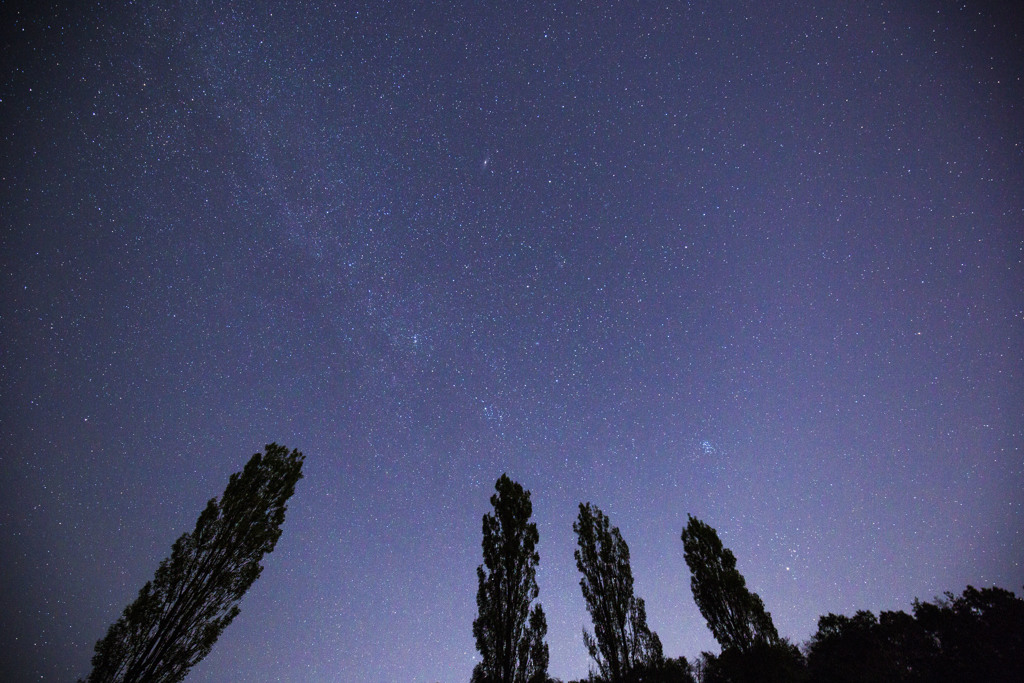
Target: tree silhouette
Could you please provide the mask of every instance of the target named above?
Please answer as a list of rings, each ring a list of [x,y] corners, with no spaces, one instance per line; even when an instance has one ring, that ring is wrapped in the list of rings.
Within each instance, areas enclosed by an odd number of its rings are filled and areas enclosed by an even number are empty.
[[[528,674],[527,683],[546,683],[550,680],[547,673],[549,660],[549,649],[545,639],[547,631],[546,617],[540,604],[536,604],[531,611],[527,633],[527,639],[529,651],[529,661],[526,668]]]
[[[1024,680],[1024,601],[1009,591],[996,587],[978,589],[968,585],[960,597],[949,592],[933,603],[914,600],[913,611],[915,620],[930,642],[937,643],[936,674],[935,680],[960,681],[970,678],[995,682]]]
[[[473,631],[482,660],[474,669],[472,680],[476,683],[536,683],[547,680],[548,647],[544,641],[547,627],[543,611],[539,603],[530,611],[531,603],[539,593],[535,576],[539,555],[535,549],[539,536],[535,523],[528,522],[533,512],[529,493],[503,473],[496,483],[496,492],[490,499],[494,512],[483,516],[483,565],[478,566],[478,616],[473,625]]]
[[[693,670],[685,657],[681,657],[665,659],[659,664],[643,667],[637,667],[624,679],[624,683],[695,683]]]
[[[686,562],[691,571],[691,587],[695,602],[713,634],[723,650],[735,649],[742,652],[749,650],[758,642],[776,646],[781,642],[776,629],[759,596],[746,588],[745,580],[736,568],[736,559],[732,552],[723,546],[714,528],[689,515],[688,523],[682,532]]]
[[[281,534],[287,504],[301,475],[303,454],[270,443],[263,454],[254,454],[241,472],[232,475],[220,501],[211,499],[197,521],[193,532],[183,534],[172,546],[171,556],[160,563],[153,580],[148,582],[95,647],[92,671],[85,683],[172,683],[182,680],[193,666],[206,656],[225,627],[238,615],[240,599],[262,572],[261,559],[273,550]]]
[[[801,683],[806,680],[806,669],[804,660],[798,648],[784,639],[774,644],[759,640],[744,651],[734,647],[725,649],[717,656],[705,653],[701,683]]]
[[[635,670],[659,668],[663,661],[662,645],[656,633],[652,632],[647,625],[644,601],[634,595],[629,549],[617,527],[610,527],[608,518],[598,507],[580,503],[578,520],[572,526],[577,535],[578,547],[574,554],[579,571],[583,574],[580,585],[594,628],[593,637],[585,628],[583,632],[585,645],[598,666],[601,676],[612,683],[624,682]]]
[[[807,644],[809,676],[812,681],[833,681],[837,683],[855,683],[873,681],[881,683],[898,680],[891,657],[886,656],[886,648],[878,620],[870,611],[859,611],[852,617],[830,614],[820,617],[818,621],[818,630]]]
[[[934,602],[913,601],[913,615],[902,612],[882,612],[879,618],[866,611],[857,612],[853,618],[829,613],[819,619],[817,632],[806,645],[810,681],[835,681],[839,683],[926,681],[938,683],[971,680],[1006,682],[1024,680],[1024,601],[1008,591],[996,587],[979,589],[968,586],[960,597],[949,593]]]

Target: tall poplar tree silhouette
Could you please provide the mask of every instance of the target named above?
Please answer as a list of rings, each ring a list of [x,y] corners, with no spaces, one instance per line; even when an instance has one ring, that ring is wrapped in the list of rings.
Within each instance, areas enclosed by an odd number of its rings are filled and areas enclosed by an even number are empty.
[[[490,499],[494,512],[483,516],[483,565],[478,567],[478,616],[473,625],[473,632],[482,660],[474,669],[472,679],[474,683],[536,683],[547,680],[548,647],[544,640],[546,633],[546,619],[539,603],[530,608],[539,591],[536,581],[536,566],[540,559],[535,547],[539,539],[536,524],[529,521],[532,514],[531,494],[503,473],[496,483],[496,492]]]
[[[757,644],[777,645],[781,642],[770,615],[765,609],[761,598],[747,589],[744,578],[736,568],[736,558],[730,550],[724,547],[714,528],[689,515],[688,523],[682,532],[686,562],[691,572],[691,587],[694,599],[709,628],[724,651],[732,649],[745,652]]]
[[[608,517],[596,506],[580,503],[578,519],[572,526],[577,535],[578,548],[574,553],[577,566],[582,575],[580,586],[593,622],[594,636],[584,629],[584,643],[599,669],[601,676],[612,683],[626,680],[632,673],[656,669],[663,664],[663,653],[660,639],[647,625],[644,601],[634,595],[629,549],[618,528],[610,526]]]
[[[303,454],[271,443],[262,454],[254,454],[241,472],[232,475],[221,499],[211,499],[197,520],[194,531],[182,535],[173,545],[170,557],[162,561],[154,576],[96,645],[92,671],[83,683],[174,683],[183,679],[192,667],[207,655],[223,630],[239,613],[238,603],[262,571],[261,559],[273,550],[281,534],[287,502],[302,474]]]

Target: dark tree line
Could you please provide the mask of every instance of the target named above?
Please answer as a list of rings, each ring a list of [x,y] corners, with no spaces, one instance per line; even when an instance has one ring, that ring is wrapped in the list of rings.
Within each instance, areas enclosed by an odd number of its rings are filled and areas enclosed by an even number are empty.
[[[665,659],[660,638],[648,625],[644,601],[635,594],[628,544],[599,507],[581,503],[573,529],[577,536],[576,565],[581,574],[580,586],[594,630],[583,629],[583,642],[596,667],[582,683],[948,683],[977,680],[1004,683],[1024,681],[1024,600],[1001,588],[966,589],[960,597],[949,593],[933,602],[914,601],[912,613],[860,611],[851,617],[829,614],[820,618],[817,631],[801,650],[779,635],[760,597],[748,589],[731,550],[725,548],[714,529],[691,515],[681,534],[694,600],[722,651],[717,655],[705,652],[691,664],[683,657]],[[232,475],[221,499],[211,498],[192,531],[181,536],[154,575],[96,645],[90,675],[79,683],[178,682],[209,652],[221,633],[239,613],[238,603],[263,570],[261,560],[277,546],[288,502],[302,473],[303,454],[270,443],[263,454],[254,454],[242,471]],[[472,683],[549,683],[546,617],[537,599],[538,535],[529,492],[503,474],[490,501],[494,511],[483,516],[483,564],[478,567],[477,617],[472,628],[482,660],[473,670]]]
[[[914,601],[912,615],[901,612],[859,612],[852,617],[830,614],[820,618],[817,632],[801,649],[780,636],[760,597],[748,589],[731,550],[725,548],[714,529],[691,515],[681,535],[694,601],[722,650],[717,655],[705,652],[692,663],[683,657],[665,659],[659,637],[647,624],[644,601],[634,594],[629,548],[621,534],[597,506],[581,503],[573,529],[577,536],[576,565],[581,574],[580,586],[594,630],[583,629],[583,642],[597,669],[576,683],[947,683],[958,681],[1024,682],[1024,600],[1001,588],[967,588],[960,597],[950,593],[932,603]],[[546,626],[538,604],[526,623],[528,604],[539,594],[535,580],[537,527],[528,521],[532,511],[529,493],[503,475],[491,500],[496,512],[484,517],[484,565],[479,569],[478,616],[473,628],[483,660],[474,672],[473,682],[542,683],[555,680],[547,676]],[[499,589],[501,573],[519,577],[504,589]],[[481,633],[504,642],[493,646]]]
[[[1024,680],[1024,601],[1008,591],[997,587],[978,589],[968,586],[959,597],[949,593],[933,602],[914,601],[912,612],[883,612],[877,617],[869,611],[859,611],[853,617],[831,614],[820,617],[817,631],[806,646],[808,680],[815,682],[858,683],[867,681],[948,683],[975,680],[999,683]]]

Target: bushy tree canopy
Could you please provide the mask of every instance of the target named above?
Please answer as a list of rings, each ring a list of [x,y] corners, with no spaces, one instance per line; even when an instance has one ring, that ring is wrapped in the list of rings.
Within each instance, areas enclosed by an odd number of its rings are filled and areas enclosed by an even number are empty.
[[[960,597],[949,593],[934,602],[914,601],[913,615],[902,612],[882,612],[878,618],[866,611],[857,612],[853,617],[829,614],[819,618],[818,630],[807,644],[807,664],[811,680],[841,683],[925,681],[939,683],[971,680],[1005,682],[1024,680],[1024,601],[1008,591],[996,587],[979,589],[969,586]]]

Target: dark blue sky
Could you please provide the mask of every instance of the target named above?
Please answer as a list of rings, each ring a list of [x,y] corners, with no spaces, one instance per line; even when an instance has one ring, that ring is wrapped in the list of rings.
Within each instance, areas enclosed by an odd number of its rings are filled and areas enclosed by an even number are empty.
[[[718,649],[692,601],[679,534],[689,512],[715,526],[785,636],[802,643],[823,613],[897,609],[970,584],[1020,590],[1024,580],[1024,45],[1020,16],[976,2],[352,3],[303,8],[240,3],[150,2],[115,8],[4,8],[0,102],[0,541],[3,547],[0,666],[11,680],[70,680],[88,672],[92,647],[232,473],[270,440],[303,450],[308,459],[279,544],[228,630],[189,681],[468,681],[476,657],[472,634],[482,515],[502,471],[531,489],[540,536],[539,596],[548,616],[552,675],[579,678],[588,670],[571,524],[580,500],[601,506],[630,544],[637,590],[671,657]]]

